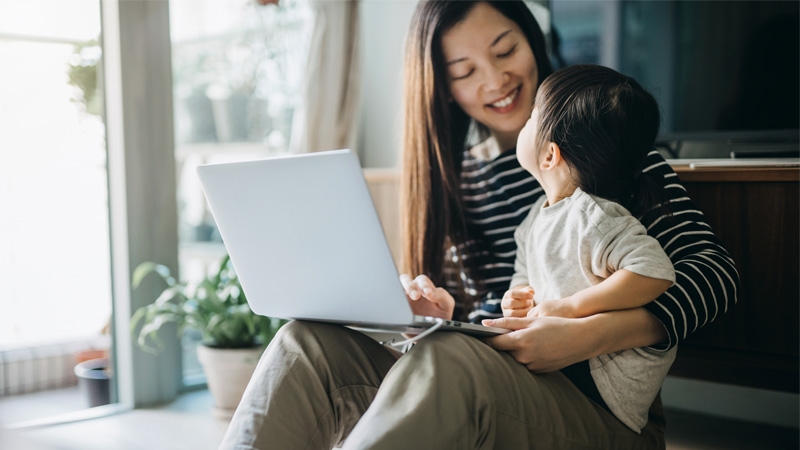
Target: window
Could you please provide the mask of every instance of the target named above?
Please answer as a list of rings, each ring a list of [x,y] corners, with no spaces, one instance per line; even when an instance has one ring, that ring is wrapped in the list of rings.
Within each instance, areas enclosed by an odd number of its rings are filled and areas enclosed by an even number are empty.
[[[105,129],[101,114],[102,97],[97,90],[97,64],[100,59],[100,6],[98,0],[59,2],[3,2],[0,6],[0,60],[3,68],[0,79],[0,209],[0,271],[3,289],[0,299],[0,362],[4,376],[0,378],[0,398],[37,391],[76,385],[73,367],[78,352],[92,348],[108,349],[110,337],[105,334],[111,315],[111,295]],[[63,410],[49,408],[46,413],[62,412],[87,406],[81,399],[62,401]],[[27,410],[23,416],[11,417],[16,421],[37,418],[39,411]],[[42,6],[49,10],[42,15]]]
[[[210,267],[216,267],[226,253],[206,203],[194,170],[199,164],[250,159],[286,152],[290,139],[295,103],[299,95],[308,48],[311,13],[305,0],[282,0],[279,5],[260,5],[254,0],[226,0],[210,1],[179,0],[170,2],[170,22],[172,49],[179,222],[181,278],[191,282],[200,279]],[[189,384],[203,376],[195,355],[199,335],[188,331],[183,340],[183,362],[185,383]]]

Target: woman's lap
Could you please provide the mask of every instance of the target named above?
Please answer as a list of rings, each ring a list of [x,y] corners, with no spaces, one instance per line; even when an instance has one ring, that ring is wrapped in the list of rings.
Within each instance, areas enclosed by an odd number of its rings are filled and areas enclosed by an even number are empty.
[[[562,373],[533,374],[506,353],[496,351],[477,339],[457,333],[436,333],[419,343],[392,367],[370,408],[353,431],[344,448],[361,449],[429,448],[444,449],[497,449],[616,448],[663,448],[663,433],[650,424],[641,436],[632,432],[607,411],[587,398]]]
[[[263,449],[330,449],[346,436],[372,401],[384,377],[397,358],[391,352],[364,334],[336,325],[312,322],[293,321],[283,327],[263,355],[236,411],[220,448],[242,450]]]
[[[479,340],[457,333],[436,333],[424,339],[396,362],[392,353],[367,336],[340,326],[306,322],[291,322],[265,353],[235,415],[221,448],[229,449],[306,448],[329,448],[347,436],[344,449],[447,448],[459,449],[522,448],[663,448],[663,431],[649,424],[640,436],[627,429],[609,413],[589,400],[560,373],[533,375],[505,353],[495,351]]]

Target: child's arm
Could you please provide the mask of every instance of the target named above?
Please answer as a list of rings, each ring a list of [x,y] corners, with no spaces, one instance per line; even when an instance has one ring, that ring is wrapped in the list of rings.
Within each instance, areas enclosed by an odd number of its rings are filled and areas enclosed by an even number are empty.
[[[514,233],[515,240],[517,247],[515,262],[515,272],[511,280],[509,290],[506,291],[501,301],[501,307],[504,317],[525,317],[535,305],[533,298],[535,293],[534,288],[530,286],[529,273],[527,267],[528,262],[527,253],[527,240],[530,236],[532,224],[535,216],[534,214],[543,200],[544,196],[532,208],[529,214],[518,227]]]
[[[656,298],[672,286],[673,282],[668,280],[643,276],[624,269],[620,269],[600,283],[591,287],[580,291],[570,297],[542,302],[531,310],[528,315],[532,317],[545,316],[574,317],[585,317],[603,312],[628,309],[643,306]]]

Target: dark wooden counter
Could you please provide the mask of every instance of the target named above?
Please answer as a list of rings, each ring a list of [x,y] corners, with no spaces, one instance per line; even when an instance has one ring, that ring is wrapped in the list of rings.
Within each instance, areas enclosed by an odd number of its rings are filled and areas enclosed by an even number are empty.
[[[726,314],[694,334],[679,346],[678,356],[670,374],[712,381],[793,392],[797,392],[800,378],[799,364],[800,268],[800,168],[730,167],[705,167],[694,169],[684,166],[673,165],[689,195],[703,213],[735,261],[741,277],[741,287],[738,304],[731,306]]]

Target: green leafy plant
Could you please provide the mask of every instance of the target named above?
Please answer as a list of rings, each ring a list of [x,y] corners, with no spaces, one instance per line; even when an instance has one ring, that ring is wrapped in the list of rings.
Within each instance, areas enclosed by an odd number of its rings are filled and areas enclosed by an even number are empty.
[[[68,63],[67,72],[69,83],[77,88],[73,101],[83,104],[87,113],[98,116],[102,115],[102,100],[98,90],[98,65],[100,61],[102,53],[98,40],[94,39],[83,43],[76,44]]]
[[[257,315],[250,309],[238,279],[230,262],[230,258],[226,255],[215,273],[210,274],[197,284],[189,284],[176,280],[171,274],[169,268],[163,265],[151,262],[142,263],[134,271],[132,285],[134,289],[138,288],[145,277],[152,273],[156,274],[167,284],[154,303],[139,308],[131,318],[131,329],[134,334],[139,323],[144,322],[138,333],[138,345],[147,352],[155,352],[161,349],[162,345],[156,333],[166,323],[177,323],[179,336],[188,328],[201,331],[203,345],[215,348],[246,348],[268,344],[285,320]]]

